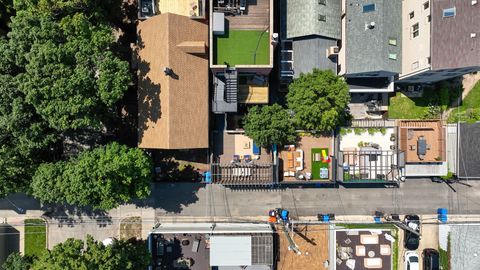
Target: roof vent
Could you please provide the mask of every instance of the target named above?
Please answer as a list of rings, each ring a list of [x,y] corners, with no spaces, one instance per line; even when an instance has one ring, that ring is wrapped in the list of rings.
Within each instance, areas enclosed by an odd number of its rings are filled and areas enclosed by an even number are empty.
[[[470,33],[470,37],[472,38],[476,38],[477,34],[475,33]]]
[[[471,3],[472,6],[477,4],[479,2],[476,0],[472,0]]]
[[[375,27],[375,22],[370,22],[370,23],[365,25],[365,29],[374,29]]]

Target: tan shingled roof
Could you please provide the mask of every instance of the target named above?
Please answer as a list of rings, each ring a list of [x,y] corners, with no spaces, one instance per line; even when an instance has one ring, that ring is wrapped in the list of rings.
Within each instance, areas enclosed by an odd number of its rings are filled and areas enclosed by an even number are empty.
[[[181,44],[196,44],[197,50],[199,42],[206,45],[208,40],[208,25],[181,15],[167,13],[152,17],[139,23],[138,28],[137,60],[138,70],[138,95],[139,115],[138,119],[139,147],[151,149],[175,149],[208,148],[208,118],[209,114],[208,85],[208,55],[186,53],[185,46],[177,46]],[[174,75],[168,77],[163,71],[166,66],[173,70]]]

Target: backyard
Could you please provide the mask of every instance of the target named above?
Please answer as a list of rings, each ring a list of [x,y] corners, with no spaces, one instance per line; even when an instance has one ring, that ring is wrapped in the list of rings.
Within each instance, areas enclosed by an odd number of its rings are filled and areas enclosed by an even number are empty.
[[[270,57],[269,48],[269,43],[270,37],[268,32],[256,30],[233,30],[231,29],[226,31],[225,35],[214,37],[214,63],[220,65],[234,66],[239,65],[268,65]]]
[[[480,121],[480,82],[477,82],[476,84],[468,94],[463,100],[461,105],[458,107],[453,109],[450,114],[448,121],[449,123],[453,123],[459,121],[463,121],[471,123],[472,122]]]
[[[443,85],[442,86],[425,88],[421,97],[409,97],[401,92],[397,92],[394,96],[390,97],[389,107],[388,110],[389,118],[394,119],[436,119],[440,118],[442,112],[446,111],[456,99],[459,93],[459,90]]]
[[[24,221],[25,231],[25,236],[24,240],[25,248],[25,255],[31,255],[40,256],[46,248],[46,226],[45,222],[41,219],[27,219]]]

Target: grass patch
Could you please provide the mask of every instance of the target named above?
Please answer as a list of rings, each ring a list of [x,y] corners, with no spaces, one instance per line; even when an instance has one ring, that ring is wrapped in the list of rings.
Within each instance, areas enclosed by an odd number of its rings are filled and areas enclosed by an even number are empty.
[[[269,45],[270,37],[268,32],[256,30],[227,30],[224,36],[220,36],[216,35],[214,38],[214,63],[220,65],[234,66],[239,65],[268,65],[270,61]]]
[[[123,219],[120,224],[120,238],[124,240],[128,240],[133,238],[140,239],[141,237],[142,225],[141,221],[141,217],[135,216],[137,217],[131,217]]]
[[[406,96],[397,91],[396,96],[390,97],[390,105],[388,109],[389,118],[394,119],[436,119],[440,118],[442,112],[447,110],[453,101],[457,98],[459,91],[456,89],[451,89],[445,84],[438,87],[428,88],[424,88],[422,97],[412,98]]]
[[[311,165],[312,175],[312,179],[321,179],[320,176],[320,169],[323,168],[329,168],[329,163],[325,163],[321,161],[315,161],[314,156],[315,158],[315,154],[320,154],[321,158],[322,156],[322,151],[325,151],[327,156],[329,155],[329,153],[328,148],[312,148],[311,151]]]
[[[439,257],[440,265],[442,270],[450,270],[450,244],[451,246],[450,238],[450,234],[448,234],[447,243],[447,251],[442,249],[443,248],[439,248]]]
[[[449,117],[448,122],[453,123],[460,121],[470,123],[480,121],[480,82],[477,82],[473,89],[471,90],[462,102],[461,106],[453,109]]]
[[[40,219],[26,219],[24,222],[25,236],[24,240],[25,248],[25,255],[40,256],[46,249],[46,224],[44,220]]]

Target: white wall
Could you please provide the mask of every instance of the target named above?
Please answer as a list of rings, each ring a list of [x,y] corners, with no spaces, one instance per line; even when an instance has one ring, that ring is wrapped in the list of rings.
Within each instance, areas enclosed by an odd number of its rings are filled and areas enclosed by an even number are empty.
[[[431,7],[424,9],[424,2],[429,2],[432,0],[403,0],[402,5],[402,73],[400,77],[423,70],[429,69],[430,65],[427,58],[430,57],[430,22],[428,22],[427,18],[430,13]],[[417,23],[419,23],[419,35],[413,39],[412,32],[412,26]],[[411,19],[409,14],[413,11],[415,16]],[[418,61],[418,66],[413,64]]]

